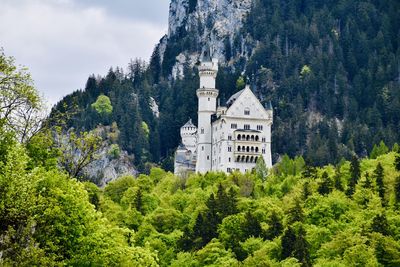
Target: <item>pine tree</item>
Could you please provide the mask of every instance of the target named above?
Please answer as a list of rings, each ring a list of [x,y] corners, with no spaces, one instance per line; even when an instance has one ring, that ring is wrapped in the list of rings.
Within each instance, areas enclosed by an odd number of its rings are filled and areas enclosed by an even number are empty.
[[[310,190],[309,181],[305,181],[303,184],[303,188],[302,193],[303,199],[304,201],[307,200],[308,197],[312,194]]]
[[[384,170],[380,162],[378,164],[375,170],[374,171],[374,177],[376,181],[376,184],[378,188],[378,192],[379,196],[381,199],[383,204],[385,204],[385,194],[384,175]]]
[[[370,178],[370,176],[368,172],[367,173],[366,171],[365,176],[364,188],[368,189],[372,188],[372,182]]]
[[[382,235],[386,235],[386,236],[390,234],[390,227],[385,214],[379,214],[374,217],[371,227],[372,231],[375,232],[381,233]]]
[[[283,226],[281,220],[278,215],[274,210],[268,220],[268,224],[269,226],[267,231],[266,232],[266,238],[269,239],[273,239],[281,234],[283,230]]]
[[[395,168],[398,172],[399,170],[400,172],[400,155],[397,155],[395,159],[395,164],[394,162]]]
[[[136,210],[143,214],[144,214],[143,207],[142,193],[141,189],[138,189],[137,193],[135,197],[135,201],[134,202]]]
[[[304,215],[303,210],[300,204],[299,200],[296,200],[294,206],[291,207],[288,211],[288,219],[287,223],[288,225],[292,224],[296,222],[303,222],[304,218]]]
[[[252,213],[248,211],[245,215],[245,222],[242,228],[244,229],[246,239],[249,237],[260,237],[262,234],[262,229],[261,225],[259,221]]]
[[[358,158],[355,156],[354,155],[351,161],[350,168],[351,177],[348,185],[347,194],[348,196],[352,196],[354,194],[355,188],[356,185],[360,177],[360,164]]]
[[[317,171],[315,167],[313,166],[308,162],[307,162],[302,173],[302,177],[308,179],[315,179],[317,176]]]
[[[309,249],[309,245],[306,239],[306,233],[304,228],[301,224],[297,232],[296,239],[294,246],[293,252],[293,256],[299,260],[302,264],[302,266],[311,266],[310,259]]]
[[[344,190],[341,178],[340,167],[338,167],[340,166],[336,167],[335,172],[334,182],[334,186],[336,190],[342,191]]]
[[[332,190],[332,182],[330,178],[329,177],[328,173],[325,171],[322,175],[322,183],[320,185],[318,189],[318,191],[321,195],[325,195],[330,193]]]
[[[281,238],[282,256],[282,260],[287,259],[285,258],[291,257],[294,250],[296,240],[296,236],[294,231],[292,227],[289,226],[285,231],[282,237]]]
[[[400,207],[400,177],[399,175],[396,179],[395,184],[395,189],[394,187],[395,193],[395,199],[398,206]]]

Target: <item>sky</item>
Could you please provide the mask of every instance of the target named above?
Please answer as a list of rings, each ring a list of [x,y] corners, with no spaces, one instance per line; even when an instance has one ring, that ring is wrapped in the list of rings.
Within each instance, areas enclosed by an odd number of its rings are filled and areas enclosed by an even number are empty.
[[[37,88],[50,105],[54,104],[64,96],[78,89],[84,88],[87,79],[91,74],[100,75],[105,75],[110,67],[120,66],[126,69],[130,59],[141,58],[148,61],[155,46],[163,35],[167,33],[169,0],[4,0],[0,0],[0,45],[7,56],[14,56],[16,64],[26,66],[31,74]]]

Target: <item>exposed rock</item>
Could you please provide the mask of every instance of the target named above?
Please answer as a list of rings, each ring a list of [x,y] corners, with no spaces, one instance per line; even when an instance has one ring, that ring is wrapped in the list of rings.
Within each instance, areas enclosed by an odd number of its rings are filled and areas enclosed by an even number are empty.
[[[137,172],[135,168],[132,163],[132,156],[130,156],[124,151],[119,152],[119,157],[115,157],[110,154],[110,146],[106,146],[100,151],[98,155],[98,159],[94,161],[84,168],[84,176],[89,180],[97,184],[98,186],[103,187],[110,182],[114,180],[123,175],[132,175],[136,176]]]
[[[184,62],[192,66],[197,62],[204,51],[205,47],[209,46],[212,51],[213,57],[218,58],[220,62],[226,63],[226,49],[227,43],[232,47],[235,36],[241,28],[245,17],[251,8],[252,0],[197,0],[195,6],[189,6],[190,0],[172,0],[170,6],[168,35],[161,39],[158,47],[161,59],[163,60],[165,50],[168,40],[172,38],[179,33],[183,29],[187,32],[194,32],[197,43],[200,44],[202,51],[197,51],[193,52],[183,51],[176,57],[176,63],[172,70],[172,77],[176,78],[182,75]],[[246,40],[242,38],[241,42],[242,50],[242,56],[248,58],[244,48],[246,45]]]

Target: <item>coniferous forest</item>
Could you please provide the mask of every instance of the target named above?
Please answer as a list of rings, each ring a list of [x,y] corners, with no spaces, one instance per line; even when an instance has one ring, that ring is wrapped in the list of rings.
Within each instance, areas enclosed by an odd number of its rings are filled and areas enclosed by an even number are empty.
[[[221,103],[244,86],[243,79],[249,78],[252,88],[263,102],[273,101],[274,113],[272,146],[275,162],[284,154],[292,156],[301,155],[315,166],[338,162],[343,158],[350,160],[353,153],[365,158],[372,150],[373,145],[383,141],[391,147],[400,137],[400,60],[399,56],[400,28],[400,6],[398,1],[300,1],[254,0],[252,8],[234,39],[225,49],[225,57],[228,63],[221,63],[217,79],[217,87],[220,91]],[[68,126],[91,131],[99,123],[116,122],[121,131],[119,142],[121,148],[135,155],[135,163],[141,171],[148,172],[147,162],[160,163],[166,170],[172,170],[171,157],[179,142],[179,128],[190,118],[197,121],[197,100],[195,92],[198,86],[197,68],[188,64],[184,66],[184,77],[171,77],[171,70],[179,53],[201,51],[194,32],[187,31],[183,28],[169,38],[161,63],[160,51],[156,48],[148,64],[140,60],[133,60],[125,72],[120,68],[111,69],[105,77],[89,77],[85,88],[65,97],[54,109],[52,113],[65,112],[64,107],[74,107],[75,115],[70,118]],[[101,94],[108,96],[114,108],[113,113],[106,120],[96,115],[91,106]],[[160,116],[155,116],[149,106],[153,97],[159,108]],[[149,136],[141,129],[142,121],[148,125]],[[251,44],[242,46],[245,41]],[[249,54],[248,59],[242,54]]]
[[[273,139],[274,167],[268,170],[260,160],[252,172],[227,174],[221,173],[194,174],[179,177],[172,175],[174,150],[179,143],[179,128],[190,116],[196,122],[198,77],[196,66],[184,65],[183,76],[174,78],[171,73],[177,55],[183,51],[199,51],[195,34],[182,28],[170,37],[162,57],[156,47],[149,63],[137,59],[130,62],[127,70],[119,67],[111,68],[105,77],[91,75],[83,89],[66,96],[54,106],[49,117],[44,111],[43,102],[28,71],[19,67],[13,59],[0,50],[0,266],[400,266],[400,105],[400,2],[393,0],[298,1],[254,0],[250,11],[232,43],[226,42],[226,63],[221,63],[217,84],[222,100],[242,88],[247,76],[254,91],[263,102],[273,101],[274,111]],[[125,175],[101,187],[86,179],[83,170],[98,158],[100,150],[105,152],[107,158],[117,160],[126,152],[138,171],[137,177]],[[190,9],[196,8],[196,1],[190,1]]]

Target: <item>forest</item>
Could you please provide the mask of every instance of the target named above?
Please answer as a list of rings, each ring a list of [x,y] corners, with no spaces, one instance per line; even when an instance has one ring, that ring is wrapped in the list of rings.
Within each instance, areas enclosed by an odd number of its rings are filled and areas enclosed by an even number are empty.
[[[253,171],[243,174],[237,172],[229,175],[222,173],[192,174],[186,177],[178,177],[158,167],[151,168],[148,175],[123,176],[101,188],[91,182],[83,181],[71,167],[62,146],[57,146],[57,127],[45,117],[40,117],[40,99],[26,70],[15,67],[13,59],[1,54],[0,59],[1,74],[0,112],[0,265],[5,266],[302,266],[400,266],[400,146],[396,143],[389,149],[383,141],[374,146],[369,157],[359,158],[354,155],[350,161],[342,160],[337,164],[318,167],[308,164],[301,155],[291,158],[286,155],[271,169],[267,169],[263,161],[259,161]],[[81,156],[94,151],[96,140],[90,132],[80,136],[68,135],[82,152]],[[100,116],[113,112],[107,98],[99,98],[93,106]],[[29,110],[33,116],[24,116]],[[36,126],[41,119],[41,128]]]
[[[324,266],[400,266],[400,63],[399,53],[400,31],[400,4],[397,0],[378,1],[374,0],[302,1],[254,0],[252,9],[234,39],[226,41],[225,62],[221,62],[217,80],[221,101],[242,88],[247,76],[253,90],[262,101],[272,101],[274,112],[273,139],[274,167],[268,170],[261,160],[252,172],[227,174],[221,173],[193,174],[180,178],[172,174],[174,150],[179,143],[179,127],[191,117],[196,123],[198,76],[196,66],[184,65],[184,76],[174,78],[170,74],[180,52],[198,53],[202,44],[197,42],[196,33],[180,29],[175,36],[170,36],[163,56],[156,47],[149,63],[136,59],[131,61],[127,70],[119,67],[111,68],[105,77],[90,75],[84,88],[66,96],[54,106],[49,117],[27,69],[16,66],[15,60],[0,50],[0,266]],[[81,175],[83,168],[95,160],[100,149],[106,149],[108,158],[116,158],[126,150],[139,172],[137,177],[125,175],[101,188]],[[197,1],[190,1],[191,12],[195,9]]]
[[[249,79],[252,89],[263,103],[271,101],[274,108],[274,123],[272,131],[272,150],[275,163],[285,154],[294,157],[300,155],[315,166],[338,163],[343,158],[350,160],[354,152],[360,157],[365,157],[371,153],[373,145],[383,141],[390,147],[400,139],[400,59],[399,54],[400,30],[400,4],[397,0],[377,1],[373,0],[339,1],[298,1],[254,0],[253,5],[241,28],[230,40],[226,39],[225,60],[221,60],[216,86],[220,91],[221,103],[244,86],[244,80]],[[90,76],[84,88],[67,96],[57,104],[52,113],[65,112],[66,107],[73,110],[75,115],[70,117],[67,126],[82,130],[92,130],[99,124],[117,123],[121,133],[118,145],[124,150],[135,156],[134,163],[141,172],[148,173],[154,163],[171,172],[173,154],[179,143],[179,128],[191,117],[196,124],[197,118],[197,101],[195,91],[198,87],[197,67],[189,64],[184,65],[184,77],[172,77],[171,72],[179,53],[199,54],[204,46],[210,45],[199,40],[199,32],[186,30],[185,26],[169,37],[164,53],[156,47],[149,63],[137,59],[131,61],[127,70],[113,67],[105,77]],[[107,118],[98,116],[91,106],[101,94],[109,97],[114,110]],[[155,116],[149,107],[153,98],[159,109],[159,116]],[[190,9],[195,8],[197,1],[190,1]],[[147,126],[149,133],[142,129],[143,121]]]

